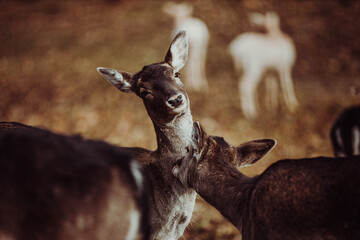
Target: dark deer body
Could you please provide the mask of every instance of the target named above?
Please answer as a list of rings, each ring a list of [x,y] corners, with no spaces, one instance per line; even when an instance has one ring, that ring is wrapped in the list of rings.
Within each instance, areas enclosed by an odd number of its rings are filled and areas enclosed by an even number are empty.
[[[190,155],[181,161],[181,164],[173,169],[173,173],[184,184],[196,190],[198,194],[216,208],[238,228],[242,234],[244,240],[253,239],[360,239],[360,168],[359,157],[341,158],[330,158],[322,157],[309,159],[285,160],[275,163],[265,170],[261,175],[251,178],[240,173],[236,167],[255,162],[268,152],[276,143],[272,140],[261,140],[249,142],[236,147],[229,146],[223,139],[215,137],[209,137],[199,129],[199,140],[195,140],[195,158]]]
[[[164,61],[146,66],[139,72],[135,74],[106,68],[98,68],[99,73],[105,77],[108,81],[121,91],[127,93],[134,93],[142,99],[149,116],[153,123],[157,138],[158,147],[156,151],[151,151],[140,148],[126,148],[130,151],[143,163],[145,178],[149,186],[150,217],[151,233],[151,239],[177,239],[181,237],[191,218],[195,203],[196,194],[194,190],[186,188],[176,179],[171,174],[171,170],[176,160],[186,155],[186,148],[192,141],[191,136],[193,129],[193,122],[190,107],[189,99],[182,82],[179,77],[179,70],[184,66],[187,59],[188,47],[186,32],[182,31],[174,39],[165,57]]]
[[[124,150],[101,141],[85,140],[77,136],[65,136],[44,130],[15,123],[1,123],[2,128],[6,125],[13,127],[0,130],[0,239],[20,240],[25,239],[39,240],[98,239],[139,239],[140,234],[147,240],[149,229],[148,220],[147,197],[139,164],[130,154]]]
[[[360,155],[360,106],[353,106],[344,110],[338,117],[334,123],[331,130],[330,135],[335,156],[343,157],[348,156]]]

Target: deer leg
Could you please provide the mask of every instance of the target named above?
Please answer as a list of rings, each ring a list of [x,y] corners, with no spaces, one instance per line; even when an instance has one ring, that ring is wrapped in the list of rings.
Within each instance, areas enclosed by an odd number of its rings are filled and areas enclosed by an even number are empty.
[[[271,72],[271,74],[267,76],[265,80],[266,90],[266,95],[265,102],[267,109],[268,109],[272,111],[276,110],[279,104],[278,99],[278,84],[277,80],[273,74]]]
[[[185,82],[187,89],[192,90],[194,89],[194,84],[193,67],[193,63],[191,55],[189,54],[187,66],[185,68]]]
[[[201,66],[199,53],[197,50],[196,54],[193,59],[194,60],[193,63],[194,81],[194,90],[199,91],[203,90],[202,87],[202,79],[200,66]]]
[[[293,113],[298,106],[299,105],[295,95],[295,93],[291,76],[290,69],[282,69],[279,74],[280,74],[280,81],[282,89],[285,102],[288,108]]]
[[[204,63],[205,59],[203,59],[203,55],[201,51],[203,49],[197,49],[193,48],[191,63],[192,63],[191,69],[192,67],[192,77],[194,77],[190,80],[192,81],[193,90],[198,91],[206,91],[208,87],[205,77],[205,68]]]
[[[261,73],[257,72],[252,72],[250,73],[244,73],[244,75],[241,81],[239,81],[239,89],[242,109],[245,116],[245,117],[249,119],[254,118],[257,116],[256,108],[255,95],[255,91],[259,80],[261,75]]]
[[[208,84],[206,76],[206,67],[205,69],[206,63],[206,59],[207,43],[205,45],[204,43],[201,49],[199,62],[200,66],[199,70],[200,72],[200,77],[202,84],[201,84],[204,90],[208,90]]]

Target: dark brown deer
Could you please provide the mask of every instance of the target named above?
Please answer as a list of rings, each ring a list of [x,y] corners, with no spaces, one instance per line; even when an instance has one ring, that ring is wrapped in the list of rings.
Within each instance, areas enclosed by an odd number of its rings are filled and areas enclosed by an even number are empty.
[[[145,178],[150,186],[149,200],[150,208],[151,239],[177,239],[181,237],[191,218],[195,203],[196,194],[194,190],[186,188],[176,179],[171,175],[171,170],[176,160],[186,155],[186,148],[192,141],[191,136],[193,129],[193,120],[191,115],[189,98],[179,77],[179,71],[186,63],[188,52],[188,39],[185,31],[181,31],[176,36],[171,44],[163,61],[159,63],[151,64],[146,66],[139,72],[134,74],[107,68],[98,68],[99,73],[103,76],[112,84],[121,91],[127,93],[134,93],[142,99],[146,109],[153,123],[155,130],[157,139],[158,147],[156,151],[151,151],[140,148],[126,148],[130,151],[142,162],[144,170]]]
[[[360,239],[360,157],[336,158],[321,157],[309,159],[285,160],[274,163],[261,174],[251,178],[240,173],[236,167],[256,162],[269,151],[273,148],[276,142],[270,139],[266,139],[248,142],[236,147],[230,146],[223,138],[207,136],[198,124],[193,137],[194,145],[188,156],[178,162],[172,172],[184,185],[194,189],[202,197],[217,209],[239,229],[244,240],[255,239]]]
[[[30,239],[35,240],[102,239],[111,240],[120,239],[135,240],[142,236],[142,239],[148,239],[149,229],[148,219],[147,196],[141,170],[140,165],[132,155],[120,148],[101,141],[85,140],[78,136],[67,136],[58,134],[45,130],[16,123],[1,123],[0,144],[0,239],[9,240],[15,240]]]
[[[144,180],[149,187],[148,195],[149,201],[149,216],[151,233],[150,239],[177,239],[181,237],[191,218],[195,203],[196,192],[187,188],[171,175],[171,170],[177,159],[184,157],[187,153],[186,148],[192,141],[191,136],[193,129],[193,123],[188,96],[180,79],[179,71],[186,63],[188,51],[188,42],[186,32],[181,30],[171,44],[163,61],[145,66],[140,72],[134,74],[107,68],[98,68],[99,73],[103,76],[112,84],[121,91],[127,93],[134,93],[142,99],[146,109],[153,123],[157,137],[158,147],[156,151],[151,151],[141,148],[122,148],[133,153],[143,166]],[[0,128],[20,127],[13,123],[2,123]]]

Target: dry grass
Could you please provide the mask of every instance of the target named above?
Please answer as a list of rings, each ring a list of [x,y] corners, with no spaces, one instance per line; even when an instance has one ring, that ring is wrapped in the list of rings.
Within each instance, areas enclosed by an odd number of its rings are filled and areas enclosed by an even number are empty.
[[[350,86],[360,87],[360,37],[357,32],[360,27],[359,21],[360,3],[356,1],[305,1],[288,0],[284,1],[251,0],[237,1],[193,0],[195,15],[207,23],[212,34],[207,61],[207,73],[211,90],[206,93],[189,92],[193,116],[203,124],[208,133],[222,136],[234,145],[249,140],[261,138],[275,138],[278,142],[277,147],[262,161],[252,167],[243,170],[246,174],[253,175],[259,173],[272,162],[282,158],[300,158],[332,154],[329,137],[329,129],[337,114],[345,107],[360,102],[357,98],[349,95]],[[0,121],[17,121],[32,125],[42,126],[55,131],[70,134],[78,133],[90,138],[102,139],[123,146],[136,146],[156,149],[155,135],[151,123],[140,100],[133,95],[120,93],[106,82],[96,71],[97,66],[112,67],[132,72],[137,71],[144,65],[162,60],[169,44],[172,24],[169,18],[161,13],[161,1],[124,0],[115,2],[91,1],[0,1]],[[248,11],[274,10],[280,14],[283,29],[292,36],[297,47],[298,57],[294,72],[295,89],[301,106],[295,114],[288,113],[283,104],[277,112],[270,112],[264,109],[260,98],[261,117],[253,121],[246,120],[241,113],[237,88],[237,78],[233,69],[231,60],[226,50],[228,44],[237,34],[252,29],[245,18]],[[240,239],[240,234],[219,213],[199,198],[193,222],[187,233],[188,239]]]

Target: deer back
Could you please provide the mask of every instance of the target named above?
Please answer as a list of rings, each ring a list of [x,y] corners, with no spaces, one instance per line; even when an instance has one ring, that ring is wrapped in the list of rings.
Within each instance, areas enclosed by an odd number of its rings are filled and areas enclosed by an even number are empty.
[[[207,201],[215,207],[241,231],[243,239],[356,239],[360,237],[360,157],[336,158],[323,157],[303,159],[278,161],[270,166],[261,174],[252,178],[247,177],[237,170],[234,164],[236,158],[244,159],[238,162],[250,164],[257,161],[274,146],[274,141],[269,139],[253,141],[240,145],[236,148],[239,155],[229,154],[234,148],[227,143],[222,138],[214,137],[208,137],[203,133],[194,138],[193,150],[173,168],[173,174],[185,185],[193,188]]]
[[[140,236],[147,238],[149,229],[147,218],[147,199],[140,166],[134,157],[124,150],[101,141],[85,140],[78,136],[66,136],[35,128],[21,128],[0,132],[0,188],[2,193],[0,197],[0,236],[12,239],[136,239]]]

